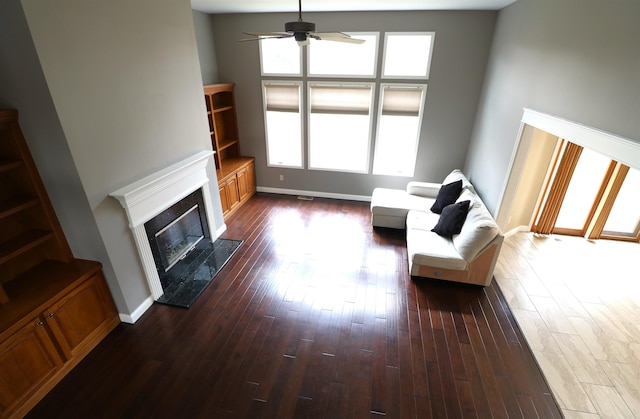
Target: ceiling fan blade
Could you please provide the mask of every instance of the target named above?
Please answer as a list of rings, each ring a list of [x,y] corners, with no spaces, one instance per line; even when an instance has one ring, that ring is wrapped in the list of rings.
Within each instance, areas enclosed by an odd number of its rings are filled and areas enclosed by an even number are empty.
[[[244,34],[253,36],[262,37],[284,37],[293,36],[293,35],[287,32],[243,32]]]
[[[365,42],[365,40],[356,38],[352,38],[352,37],[346,34],[339,32],[328,32],[324,33],[314,33],[309,35],[314,38],[320,40],[332,41],[348,43],[357,44],[361,44]]]

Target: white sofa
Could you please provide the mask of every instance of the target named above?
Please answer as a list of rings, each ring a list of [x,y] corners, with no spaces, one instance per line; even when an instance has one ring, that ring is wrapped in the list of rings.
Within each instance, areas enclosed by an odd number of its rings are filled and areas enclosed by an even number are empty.
[[[442,184],[419,182],[410,182],[405,190],[376,188],[373,193],[371,202],[372,222],[373,226],[406,230],[408,261],[411,275],[486,286],[490,284],[495,266],[504,237],[493,218],[476,192],[473,186],[462,172],[456,169],[447,176]],[[440,218],[440,214],[433,213],[430,209],[435,201],[441,186],[462,179],[462,191],[456,202],[470,200],[470,206],[461,231],[450,238],[442,236],[432,231]]]

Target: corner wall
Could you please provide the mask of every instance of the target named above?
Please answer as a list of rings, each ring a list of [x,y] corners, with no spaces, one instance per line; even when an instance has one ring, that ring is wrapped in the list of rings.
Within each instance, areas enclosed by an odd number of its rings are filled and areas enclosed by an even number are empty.
[[[620,0],[603,2],[599,0],[520,0],[500,11],[481,99],[466,162],[465,169],[490,210],[495,214],[508,176],[509,165],[518,139],[521,118],[525,107],[609,132],[640,143],[640,84],[637,79],[640,72],[640,27],[637,23],[640,13],[640,3],[633,0]]]
[[[219,78],[217,64],[217,59],[215,47],[215,40],[213,23],[213,19],[212,15],[193,10],[193,16],[194,28],[197,41],[198,54],[203,82],[204,85],[219,83]]]

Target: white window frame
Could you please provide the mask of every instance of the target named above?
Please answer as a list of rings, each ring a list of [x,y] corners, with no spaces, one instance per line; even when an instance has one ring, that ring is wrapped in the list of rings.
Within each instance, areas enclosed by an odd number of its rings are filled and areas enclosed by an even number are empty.
[[[297,169],[305,169],[305,164],[304,158],[305,152],[304,129],[303,116],[304,108],[303,101],[304,83],[300,80],[262,80],[263,117],[264,121],[265,140],[267,163],[268,167],[288,168]],[[267,95],[265,94],[267,85],[280,85],[289,86],[293,85],[298,86],[299,92],[299,106],[300,128],[300,165],[296,165],[276,164],[270,163],[269,148],[269,134],[267,112]]]
[[[423,31],[419,32],[385,32],[384,49],[381,65],[381,78],[393,80],[395,79],[410,80],[429,80],[430,68],[432,60],[435,37],[435,32],[431,31]],[[388,40],[389,36],[400,36],[413,35],[429,35],[431,40],[425,75],[424,76],[406,75],[385,75],[385,67],[388,49]]]
[[[344,173],[351,173],[368,174],[370,169],[371,162],[370,158],[371,154],[373,125],[373,114],[375,103],[374,103],[376,84],[375,82],[357,82],[344,79],[339,81],[318,81],[308,82],[306,90],[307,94],[307,107],[306,111],[307,119],[307,159],[308,170],[341,172]],[[368,131],[367,135],[368,139],[367,143],[366,158],[364,170],[355,170],[335,169],[319,167],[313,167],[311,164],[311,114],[311,89],[315,86],[324,86],[330,86],[342,85],[347,86],[368,86],[371,90],[371,98],[370,98]]]
[[[331,78],[348,79],[352,78],[365,79],[376,79],[378,72],[378,60],[379,50],[380,32],[346,32],[344,33],[354,38],[366,36],[375,36],[375,43],[373,63],[373,74],[341,74],[337,73],[333,74],[320,74],[311,72],[311,57],[314,44],[321,42],[325,43],[338,44],[338,42],[328,41],[319,41],[315,40],[309,45],[306,58],[307,64],[307,76],[320,79],[323,78]]]
[[[372,169],[372,174],[377,175],[408,177],[413,177],[415,173],[415,168],[420,140],[421,130],[423,125],[424,111],[426,101],[428,84],[410,83],[380,83],[380,89],[378,101],[377,118],[376,134],[375,138],[373,166]],[[422,89],[422,96],[417,117],[418,121],[418,126],[415,141],[415,146],[413,152],[413,165],[410,174],[401,174],[387,173],[380,170],[376,170],[376,162],[378,158],[379,149],[378,145],[380,140],[380,126],[382,121],[383,105],[383,100],[384,90],[386,87],[397,88],[418,88]]]

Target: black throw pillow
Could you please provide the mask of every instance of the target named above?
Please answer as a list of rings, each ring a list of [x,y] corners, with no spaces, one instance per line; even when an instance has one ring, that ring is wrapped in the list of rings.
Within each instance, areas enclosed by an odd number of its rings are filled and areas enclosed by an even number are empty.
[[[447,206],[454,203],[460,195],[462,191],[462,180],[460,180],[444,185],[442,185],[437,195],[436,200],[430,209],[433,213],[441,214],[442,210]]]
[[[438,222],[435,227],[431,230],[441,236],[451,238],[454,234],[458,234],[460,233],[466,219],[470,204],[470,200],[466,200],[457,203],[448,205],[443,209]]]

